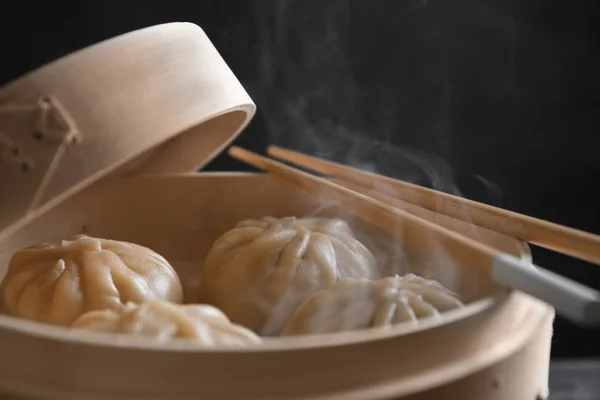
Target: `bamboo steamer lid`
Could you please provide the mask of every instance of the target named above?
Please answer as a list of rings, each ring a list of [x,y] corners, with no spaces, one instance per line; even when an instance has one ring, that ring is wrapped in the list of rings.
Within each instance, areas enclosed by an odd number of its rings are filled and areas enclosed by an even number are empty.
[[[253,117],[256,108],[249,96],[205,34],[198,26],[188,23],[170,23],[138,30],[100,43],[46,65],[0,88],[0,211],[0,230],[19,220],[38,214],[45,208],[57,204],[107,175],[180,173],[192,171],[204,165],[237,136]]]

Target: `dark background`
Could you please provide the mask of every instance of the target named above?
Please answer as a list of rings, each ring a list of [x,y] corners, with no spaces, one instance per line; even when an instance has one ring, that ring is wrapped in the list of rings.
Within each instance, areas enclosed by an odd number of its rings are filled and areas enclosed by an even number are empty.
[[[186,1],[145,1],[31,2],[13,5],[17,8],[0,16],[0,84],[58,57],[121,33],[159,23],[186,20],[202,26],[257,104],[260,112],[237,144],[262,152],[268,144],[275,143],[372,170],[595,233],[600,233],[598,180],[600,165],[597,153],[600,143],[600,44],[594,28],[600,22],[597,1],[477,0],[351,0],[240,0]],[[559,318],[555,326],[553,357],[600,355],[600,330],[580,330]],[[534,248],[534,259],[541,265],[600,289],[600,268]],[[211,170],[243,170],[247,168],[223,155],[207,166]]]

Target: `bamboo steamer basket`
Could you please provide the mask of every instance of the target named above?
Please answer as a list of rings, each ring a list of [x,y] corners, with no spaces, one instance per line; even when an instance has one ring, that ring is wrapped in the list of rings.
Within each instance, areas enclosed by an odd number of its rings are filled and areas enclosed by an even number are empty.
[[[93,400],[116,399],[391,399],[530,400],[546,398],[553,316],[552,308],[526,295],[498,287],[486,277],[447,260],[440,246],[412,246],[400,229],[394,236],[351,214],[268,175],[244,173],[193,173],[238,135],[255,113],[255,105],[200,28],[190,24],[174,23],[147,28],[106,41],[48,65],[0,88],[0,130],[10,151],[16,143],[23,148],[9,154],[0,168],[0,275],[4,274],[12,253],[25,246],[66,238],[79,233],[133,242],[149,247],[165,256],[181,275],[187,297],[198,284],[203,260],[214,239],[243,219],[266,216],[336,216],[346,219],[384,265],[434,277],[462,295],[469,303],[465,308],[447,313],[439,320],[425,320],[416,327],[405,325],[328,335],[266,339],[263,345],[243,350],[203,349],[184,341],[156,343],[147,340],[74,331],[2,315],[0,323],[0,399],[61,399]],[[514,239],[451,219],[437,220],[448,227],[517,256],[531,258],[528,247]]]

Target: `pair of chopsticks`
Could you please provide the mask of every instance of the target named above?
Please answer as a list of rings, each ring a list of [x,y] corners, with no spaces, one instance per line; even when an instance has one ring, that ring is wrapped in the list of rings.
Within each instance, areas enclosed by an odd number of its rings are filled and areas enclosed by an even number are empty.
[[[416,244],[429,245],[433,239],[442,245],[452,259],[461,264],[484,272],[501,285],[522,291],[551,305],[564,317],[582,325],[600,325],[600,293],[584,285],[539,267],[433,222],[423,213],[435,211],[442,218],[455,218],[572,256],[596,263],[600,263],[600,237],[580,231],[404,182],[277,147],[270,147],[267,154],[310,170],[343,180],[342,184],[312,175],[277,161],[237,147],[231,147],[229,153],[232,157],[277,176],[308,191],[339,201],[359,216],[376,224],[393,233],[401,226],[404,237]],[[380,193],[377,189],[385,189],[386,193]]]

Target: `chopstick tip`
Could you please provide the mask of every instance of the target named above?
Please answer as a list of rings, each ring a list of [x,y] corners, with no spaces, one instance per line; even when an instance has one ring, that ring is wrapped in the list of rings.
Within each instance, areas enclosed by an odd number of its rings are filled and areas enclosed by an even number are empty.
[[[274,156],[284,150],[284,149],[276,145],[269,145],[267,148],[267,154],[273,156]]]
[[[235,156],[236,154],[240,154],[240,152],[244,152],[244,149],[238,146],[230,146],[227,152],[230,156]]]

